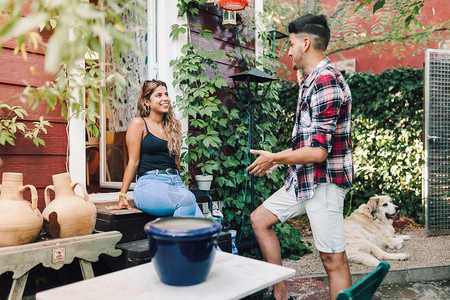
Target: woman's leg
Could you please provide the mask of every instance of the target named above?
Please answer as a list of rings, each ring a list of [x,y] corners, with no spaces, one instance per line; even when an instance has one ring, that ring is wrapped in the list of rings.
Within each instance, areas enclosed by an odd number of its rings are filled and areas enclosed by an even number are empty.
[[[193,193],[189,191],[183,183],[180,177],[178,176],[174,176],[171,187],[169,187],[169,197],[178,199],[176,201],[175,210],[173,216],[175,217],[192,216],[196,217],[203,218],[204,216],[199,207],[196,201],[196,197]]]
[[[146,175],[140,178],[136,184],[134,195],[136,206],[147,213],[158,216],[176,216],[174,217],[188,216],[203,217],[203,214],[197,205],[195,195],[186,188],[182,182],[180,176],[176,175],[156,174],[154,175]]]
[[[158,174],[159,175],[147,175],[140,177],[136,183],[134,190],[134,199],[136,207],[149,214],[156,216],[172,216],[175,209],[175,204],[170,200],[168,196],[169,180],[162,175]]]

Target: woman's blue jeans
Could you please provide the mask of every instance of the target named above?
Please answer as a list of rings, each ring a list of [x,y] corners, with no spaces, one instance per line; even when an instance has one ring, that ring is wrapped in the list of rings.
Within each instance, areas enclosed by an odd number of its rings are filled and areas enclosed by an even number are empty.
[[[186,188],[179,175],[159,174],[142,175],[137,181],[134,190],[134,201],[137,208],[149,214],[157,216],[164,216],[185,217],[189,216],[194,217],[204,217],[202,212],[197,204],[195,195]]]

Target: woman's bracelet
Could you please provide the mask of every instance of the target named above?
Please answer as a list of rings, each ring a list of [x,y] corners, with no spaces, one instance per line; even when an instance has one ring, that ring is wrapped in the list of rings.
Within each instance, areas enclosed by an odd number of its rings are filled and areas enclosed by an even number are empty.
[[[118,193],[119,197],[123,197],[127,198],[127,193],[123,193],[119,191]]]

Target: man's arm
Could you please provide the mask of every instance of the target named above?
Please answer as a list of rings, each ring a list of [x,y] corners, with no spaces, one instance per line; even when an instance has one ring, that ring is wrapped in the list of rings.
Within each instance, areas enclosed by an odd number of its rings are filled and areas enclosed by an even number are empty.
[[[321,148],[317,147],[303,147],[293,151],[289,149],[276,153],[272,153],[267,151],[259,150],[250,150],[250,152],[259,156],[247,169],[250,174],[254,174],[256,176],[262,176],[267,173],[265,172],[276,164],[303,164],[323,162],[327,158],[328,154],[326,151]]]

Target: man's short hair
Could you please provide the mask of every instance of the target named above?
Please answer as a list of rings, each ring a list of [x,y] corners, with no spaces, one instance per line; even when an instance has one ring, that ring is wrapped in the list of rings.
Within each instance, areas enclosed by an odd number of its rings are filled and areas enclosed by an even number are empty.
[[[326,17],[323,15],[306,14],[289,23],[288,28],[289,33],[295,33],[293,34],[304,33],[314,35],[312,44],[315,49],[326,51],[330,38],[330,29],[328,25]]]

